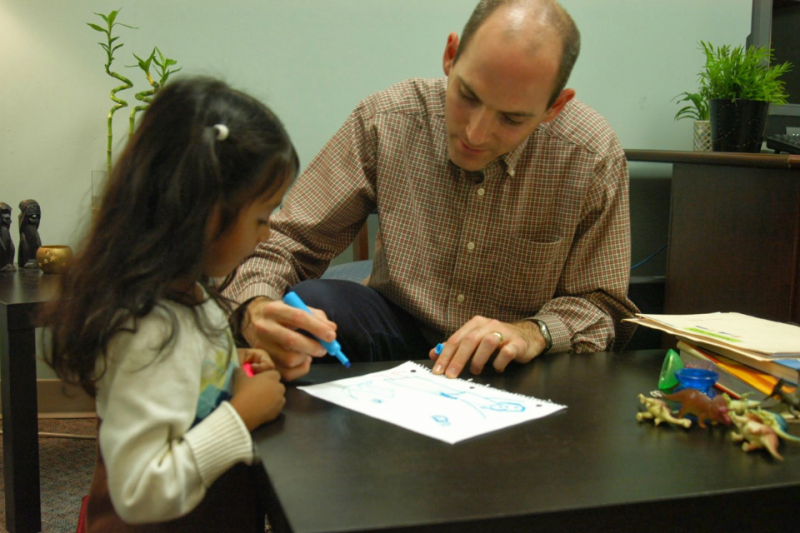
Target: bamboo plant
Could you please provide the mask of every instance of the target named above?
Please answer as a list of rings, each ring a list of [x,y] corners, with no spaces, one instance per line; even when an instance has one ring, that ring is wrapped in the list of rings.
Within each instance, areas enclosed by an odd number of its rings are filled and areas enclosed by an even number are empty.
[[[133,88],[133,83],[127,78],[118,73],[111,70],[111,66],[115,58],[114,53],[124,45],[122,43],[114,44],[120,37],[111,35],[115,26],[121,26],[132,29],[136,28],[116,21],[116,17],[122,9],[112,11],[107,15],[95,12],[94,14],[102,18],[105,23],[105,27],[91,23],[86,23],[94,30],[103,33],[106,37],[106,42],[98,42],[105,51],[107,56],[107,60],[105,66],[105,70],[108,75],[121,81],[123,85],[118,86],[111,90],[110,94],[110,98],[115,104],[110,110],[107,119],[107,148],[106,152],[107,168],[108,176],[111,172],[113,131],[112,127],[113,121],[113,116],[117,110],[128,106],[128,103],[117,96],[118,92]]]
[[[136,113],[145,110],[149,105],[155,95],[167,82],[170,75],[180,71],[182,67],[172,70],[169,68],[177,64],[176,60],[168,58],[160,51],[156,46],[147,59],[143,59],[133,53],[138,62],[137,66],[132,64],[132,68],[138,66],[145,74],[151,89],[139,92],[134,97],[145,104],[135,106],[131,111],[129,119],[129,136],[134,134]],[[150,71],[152,65],[158,79],[154,79]]]

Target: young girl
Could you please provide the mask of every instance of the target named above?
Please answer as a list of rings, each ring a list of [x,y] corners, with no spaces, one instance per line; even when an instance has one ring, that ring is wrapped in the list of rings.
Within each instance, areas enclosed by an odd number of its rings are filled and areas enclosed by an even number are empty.
[[[268,218],[299,169],[297,154],[278,118],[260,102],[218,81],[200,78],[172,82],[158,93],[111,174],[100,213],[83,248],[61,280],[61,298],[44,313],[53,336],[48,360],[62,379],[79,384],[96,399],[99,422],[99,454],[86,510],[87,532],[164,531],[264,531],[264,516],[255,486],[257,470],[245,467],[255,460],[250,430],[279,416],[284,402],[284,388],[265,351],[250,350],[238,356],[227,321],[228,304],[210,279],[231,277],[237,266],[269,233]],[[247,378],[239,364],[251,362],[256,374]]]

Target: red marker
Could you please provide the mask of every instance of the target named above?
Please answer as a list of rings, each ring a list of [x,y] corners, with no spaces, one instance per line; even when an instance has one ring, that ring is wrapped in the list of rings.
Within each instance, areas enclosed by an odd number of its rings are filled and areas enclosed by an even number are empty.
[[[248,377],[252,377],[254,376],[254,372],[253,372],[251,363],[243,363],[242,368]]]

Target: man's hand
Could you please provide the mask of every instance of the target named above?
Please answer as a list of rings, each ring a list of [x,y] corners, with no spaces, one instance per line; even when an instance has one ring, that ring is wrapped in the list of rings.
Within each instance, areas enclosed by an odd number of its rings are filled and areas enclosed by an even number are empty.
[[[526,363],[543,352],[546,344],[535,322],[525,321],[511,324],[488,318],[476,316],[454,333],[445,343],[441,354],[437,356],[433,349],[429,354],[430,358],[436,360],[433,370],[433,374],[442,374],[450,378],[457,378],[469,361],[471,374],[480,374],[490,357],[497,352],[493,365],[496,371],[502,372],[511,361]]]
[[[329,320],[323,311],[311,308],[312,314],[289,306],[279,300],[269,300],[265,298],[257,298],[249,304],[243,320],[242,335],[251,347],[265,350],[271,358],[277,370],[285,381],[290,381],[307,374],[310,369],[311,357],[321,357],[327,354],[326,350],[318,341],[296,331],[302,329],[326,341],[333,341],[336,337],[336,324]]]

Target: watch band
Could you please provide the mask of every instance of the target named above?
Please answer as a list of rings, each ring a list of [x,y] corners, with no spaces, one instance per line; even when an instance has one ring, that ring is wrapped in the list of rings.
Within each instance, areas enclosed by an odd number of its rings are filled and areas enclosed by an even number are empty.
[[[540,355],[548,352],[552,347],[552,338],[550,334],[549,330],[546,324],[542,320],[532,319],[537,323],[539,327],[540,332],[545,342],[545,348]]]

